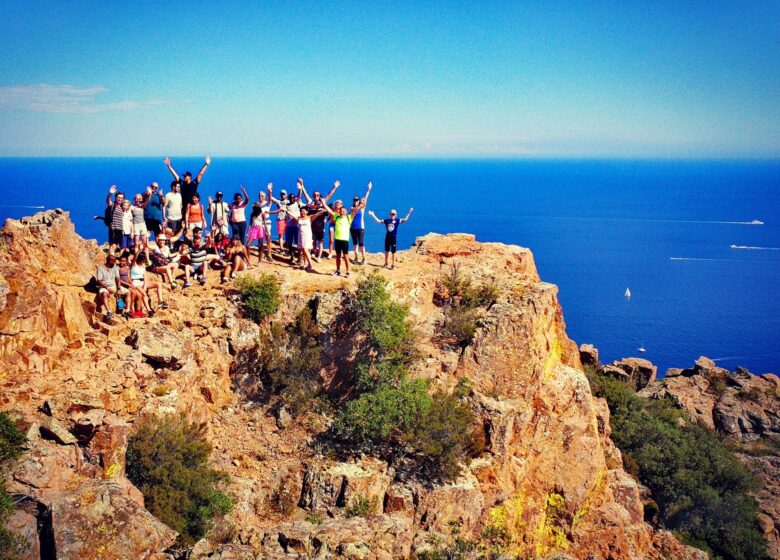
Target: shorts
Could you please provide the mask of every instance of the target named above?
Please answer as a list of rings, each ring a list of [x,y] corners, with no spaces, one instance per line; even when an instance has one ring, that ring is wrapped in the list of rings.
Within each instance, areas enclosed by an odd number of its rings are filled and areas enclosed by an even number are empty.
[[[322,230],[313,230],[312,233],[314,241],[321,242],[323,242],[325,234],[324,229]]]
[[[188,227],[189,231],[190,230],[197,228],[203,229],[204,227],[204,222],[200,221],[198,222],[189,222]]]
[[[132,240],[133,238],[131,234],[124,234],[123,232],[120,243],[120,248],[124,249],[128,248],[132,246]]]
[[[271,237],[272,228],[272,224],[271,222],[267,222],[264,224],[264,228],[266,233],[266,237],[269,241],[270,243]]]
[[[285,243],[295,246],[298,244],[299,227],[287,227],[284,232],[284,237]]]
[[[277,232],[280,238],[285,235],[286,227],[286,220],[282,219],[277,221]]]
[[[389,252],[396,253],[397,240],[397,236],[386,235],[385,237],[384,250],[386,253]]]
[[[196,264],[191,264],[192,270],[193,268],[193,273],[197,273],[196,274],[200,273],[205,272],[206,268],[205,266],[206,262],[204,260],[204,262]]]
[[[121,296],[122,296],[128,293],[129,291],[129,289],[128,288],[124,286],[120,286],[117,291],[117,294]]]
[[[133,223],[133,231],[135,236],[148,236],[148,230],[145,222],[143,223]]]
[[[350,231],[352,239],[353,244],[357,246],[364,246],[364,239],[365,229],[352,229]]]
[[[155,233],[155,237],[161,230],[161,221],[154,219],[145,219],[145,224],[147,228],[148,232]]]
[[[109,231],[109,245],[120,245],[122,240],[123,233],[123,229],[115,229],[111,228]]]
[[[169,219],[168,221],[167,219],[167,227],[170,228],[173,233],[174,234],[178,233],[182,228],[182,221],[181,219],[177,220],[173,220]]]
[[[343,240],[335,239],[335,251],[337,255],[342,255],[347,256],[349,252],[349,240]]]
[[[117,292],[116,287],[110,288],[99,287],[99,294],[113,294]]]
[[[137,288],[140,288],[144,286],[144,281],[142,280],[133,279],[132,282],[133,286]]]
[[[259,225],[257,226],[251,226],[247,243],[248,244],[255,240],[262,241],[265,237],[266,231],[265,226]]]

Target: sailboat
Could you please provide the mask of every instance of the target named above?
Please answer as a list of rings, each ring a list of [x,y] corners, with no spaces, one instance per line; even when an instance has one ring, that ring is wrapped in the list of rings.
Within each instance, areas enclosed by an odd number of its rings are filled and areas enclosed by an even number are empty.
[[[624,296],[628,299],[632,298],[631,297],[631,293],[629,288],[626,288],[626,290]]]

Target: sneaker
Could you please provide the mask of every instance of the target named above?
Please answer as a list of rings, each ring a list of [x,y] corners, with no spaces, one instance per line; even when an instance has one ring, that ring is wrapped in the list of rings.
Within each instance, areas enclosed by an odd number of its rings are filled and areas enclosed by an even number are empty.
[[[150,308],[147,313],[147,316],[151,318],[152,317],[154,317],[155,313],[154,309],[152,309]]]
[[[313,272],[313,270],[314,270],[312,266],[307,266],[306,268],[305,266],[305,271],[309,272]]]
[[[177,288],[179,284],[178,283],[176,280],[173,280],[170,285],[172,289],[173,288]]]
[[[113,316],[113,314],[111,311],[107,311],[104,315],[103,319],[106,321],[110,320]]]
[[[350,277],[350,273],[348,271],[345,275],[345,278],[349,278]]]
[[[205,285],[206,283],[206,278],[203,276],[202,275],[199,279],[200,286],[201,285]]]
[[[160,302],[158,305],[159,308],[162,309],[168,309],[169,307],[169,305],[165,302]]]
[[[135,312],[131,312],[131,317],[136,318],[146,318],[147,316],[147,314],[143,311],[133,311]]]
[[[364,259],[363,257],[360,263],[361,265],[365,265],[366,260],[364,256]]]
[[[122,317],[126,319],[130,318],[132,315],[130,311],[126,309],[122,312]]]
[[[312,256],[312,260],[319,263],[320,261],[320,259],[318,257],[314,256]]]
[[[220,283],[223,284],[227,281],[227,280],[224,276],[220,278]]]
[[[231,280],[236,278],[236,273],[234,272],[233,271],[230,275]]]
[[[395,265],[391,265],[393,266],[390,266],[390,270],[395,270]]]
[[[336,270],[338,271],[333,272],[332,275],[335,276],[339,276],[341,275],[340,271]]]
[[[189,281],[185,281],[185,283],[183,285],[184,288],[187,288],[192,286],[192,283]]]

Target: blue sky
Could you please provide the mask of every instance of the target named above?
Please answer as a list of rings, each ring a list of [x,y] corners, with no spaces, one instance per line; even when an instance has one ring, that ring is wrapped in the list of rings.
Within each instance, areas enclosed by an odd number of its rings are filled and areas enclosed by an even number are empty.
[[[179,3],[0,2],[0,155],[185,155],[397,156],[780,157],[780,2],[537,2],[357,3],[293,2],[231,3],[189,1]]]

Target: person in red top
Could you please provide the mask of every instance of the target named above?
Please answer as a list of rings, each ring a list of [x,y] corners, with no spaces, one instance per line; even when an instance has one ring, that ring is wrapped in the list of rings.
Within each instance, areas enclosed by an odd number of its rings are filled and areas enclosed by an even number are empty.
[[[191,230],[195,228],[204,228],[205,226],[203,205],[201,204],[199,195],[197,193],[193,195],[191,203],[187,205],[185,215],[185,224],[186,228]]]

